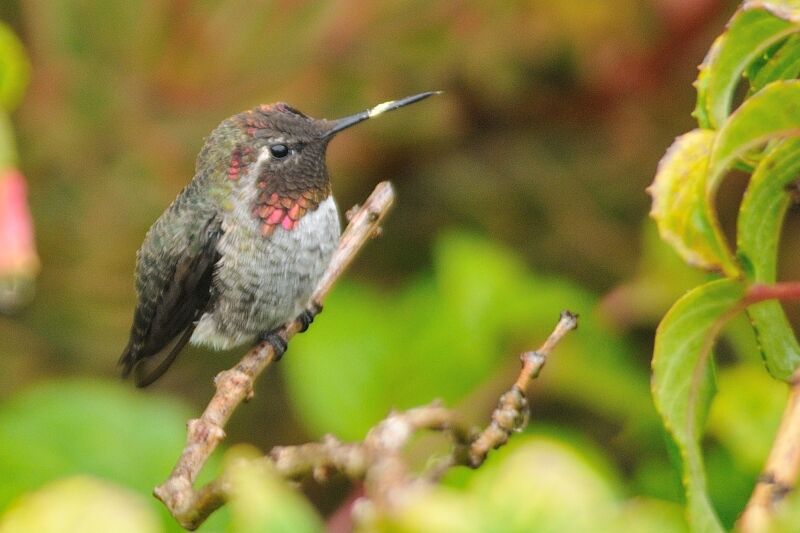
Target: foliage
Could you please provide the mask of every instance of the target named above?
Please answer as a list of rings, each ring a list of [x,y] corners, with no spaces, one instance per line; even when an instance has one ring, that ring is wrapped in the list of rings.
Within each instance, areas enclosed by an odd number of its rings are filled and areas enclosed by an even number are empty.
[[[219,0],[177,3],[170,0],[82,2],[67,0],[8,0],[0,8],[26,42],[36,76],[14,119],[36,224],[38,245],[47,264],[40,274],[38,296],[29,312],[0,325],[0,356],[25,374],[24,379],[8,380],[9,370],[0,371],[0,388],[8,392],[50,370],[49,354],[78,374],[115,374],[113,347],[125,342],[133,305],[132,276],[135,253],[147,229],[190,178],[204,137],[225,117],[263,102],[285,101],[310,115],[334,118],[392,98],[429,89],[446,90],[434,105],[353,129],[332,142],[328,154],[333,189],[342,211],[362,200],[378,180],[392,179],[401,201],[387,223],[383,238],[370,247],[353,276],[380,286],[400,283],[411,273],[428,269],[433,242],[441,228],[456,227],[505,243],[543,271],[562,273],[597,294],[624,278],[637,256],[636,241],[646,202],[640,190],[649,178],[650,167],[681,119],[689,93],[661,70],[659,61],[627,65],[625,51],[671,55],[663,41],[673,29],[650,1],[582,0],[515,2],[447,2],[338,0],[332,3]],[[171,385],[198,403],[208,394],[191,383],[207,382],[220,365],[217,356],[192,357]],[[652,79],[672,96],[647,87],[642,98],[627,98],[618,70],[623,69],[635,79]],[[289,423],[268,433],[278,442],[297,437]],[[241,425],[253,426],[266,412],[253,409]],[[674,59],[691,70],[696,60],[684,51]],[[268,404],[278,406],[282,399],[277,392]],[[35,363],[28,367],[15,363],[28,357]]]
[[[618,481],[604,472],[608,468],[590,462],[585,451],[579,451],[561,440],[542,436],[530,436],[520,438],[499,452],[464,485],[457,488],[446,486],[418,495],[399,516],[385,517],[377,524],[376,530],[398,532],[441,531],[478,532],[498,529],[509,532],[529,532],[533,523],[537,531],[550,532],[569,531],[634,531],[646,524],[646,530],[660,533],[686,531],[678,506],[647,499],[628,501],[620,497]]]
[[[0,22],[0,108],[7,113],[15,109],[20,103],[29,78],[29,64],[21,42],[7,24]],[[0,159],[5,164],[6,160]]]
[[[16,502],[0,520],[0,533],[10,533],[24,531],[35,531],[45,533],[80,531],[96,533],[112,530],[122,533],[154,533],[160,531],[156,515],[141,495],[120,488],[110,483],[82,475],[55,481]]]
[[[263,462],[254,462],[261,454],[258,450],[244,446],[231,449],[225,459],[225,473],[229,475],[233,488],[231,503],[232,520],[230,530],[234,532],[265,532],[305,533],[323,530],[321,518],[316,514],[309,502],[294,491]]]
[[[466,533],[487,531],[526,532],[536,523],[536,531],[625,531],[684,532],[686,527],[679,506],[646,498],[630,501],[619,495],[619,481],[609,474],[610,466],[591,461],[586,450],[578,450],[562,439],[540,435],[521,437],[497,453],[467,482],[445,480],[444,485],[410,493],[399,512],[383,515],[366,514],[364,531],[394,532],[449,531]],[[237,454],[246,453],[233,449],[229,460],[235,474],[237,492],[232,501],[235,531],[322,531],[318,516],[306,503],[287,490],[264,465],[245,467]]]
[[[520,260],[492,243],[463,234],[451,233],[439,237],[434,260],[435,276],[411,281],[402,291],[383,293],[361,286],[347,285],[336,289],[325,306],[335,311],[323,313],[314,324],[315,335],[302,336],[292,343],[297,355],[286,359],[287,380],[297,404],[298,414],[317,436],[330,431],[343,438],[358,439],[392,408],[405,408],[426,403],[437,396],[450,403],[464,398],[499,368],[515,368],[518,363],[513,353],[539,344],[549,332],[566,301],[575,310],[591,310],[597,299],[570,282],[527,272]],[[637,424],[646,423],[649,412],[644,372],[635,366],[626,344],[598,322],[598,318],[588,311],[581,317],[581,334],[558,347],[559,364],[547,369],[549,387],[569,401],[592,401],[596,411]],[[591,361],[579,362],[587,352],[593,353]],[[601,384],[596,377],[600,372],[604,377]]]
[[[752,305],[747,292],[755,284],[776,282],[780,230],[791,200],[789,188],[800,170],[798,135],[800,131],[800,82],[800,52],[796,36],[800,31],[800,9],[793,1],[747,1],[731,20],[726,31],[715,41],[700,69],[696,84],[698,95],[694,114],[700,127],[679,137],[661,161],[651,191],[653,198],[652,214],[664,239],[690,264],[721,274],[723,279],[710,281],[692,290],[672,306],[658,328],[653,357],[653,393],[656,405],[679,452],[691,524],[697,531],[717,531],[723,528],[709,496],[701,446],[705,421],[714,395],[714,367],[711,349],[728,321],[745,308],[752,323],[767,370],[778,380],[789,380],[800,363],[800,348],[781,305],[773,300]],[[716,192],[726,175],[734,167],[752,174],[739,211],[734,252],[726,241],[715,205]],[[734,106],[734,97],[743,77],[750,87],[743,101]]]
[[[29,188],[43,265],[37,297],[24,313],[0,321],[0,522],[56,516],[63,524],[74,508],[103,520],[101,506],[172,531],[179,529],[149,493],[171,468],[183,442],[185,419],[203,409],[214,374],[241,356],[189,349],[163,381],[141,394],[111,380],[130,325],[134,253],[146,229],[189,179],[202,138],[224,117],[262,102],[284,100],[313,115],[335,117],[387,99],[428,89],[445,89],[440,102],[425,111],[370,124],[332,142],[329,161],[336,199],[343,210],[361,199],[377,179],[391,179],[398,188],[398,206],[309,331],[295,340],[276,371],[260,379],[254,399],[235,413],[225,442],[253,441],[262,451],[329,433],[356,440],[388,410],[442,398],[481,425],[518,366],[516,353],[540,342],[564,306],[581,314],[581,328],[562,345],[532,388],[532,427],[476,471],[459,469],[399,517],[376,517],[375,525],[393,531],[526,528],[531,521],[571,530],[682,531],[680,478],[670,466],[662,425],[649,395],[647,361],[656,320],[688,289],[725,273],[747,280],[698,288],[677,309],[698,312],[684,328],[674,310],[663,328],[679,332],[659,345],[717,330],[728,314],[709,293],[729,303],[752,282],[774,282],[779,230],[790,201],[783,190],[793,177],[792,113],[771,114],[778,102],[762,102],[728,130],[728,152],[715,155],[721,164],[753,173],[738,224],[751,230],[726,243],[727,188],[700,168],[722,134],[734,105],[783,79],[773,96],[793,98],[800,46],[791,2],[749,2],[711,54],[698,82],[700,131],[683,140],[695,153],[672,152],[659,200],[668,241],[715,272],[692,270],[648,227],[638,242],[647,200],[641,192],[668,139],[689,128],[690,77],[705,41],[734,1],[670,2],[665,0],[489,2],[241,2],[10,0],[0,10],[24,41],[34,69],[31,89],[12,119]],[[685,374],[663,375],[662,368],[710,377],[695,399],[676,387],[669,418],[693,464],[694,510],[709,501],[723,526],[730,526],[741,511],[767,453],[786,396],[751,355],[759,350],[749,322],[739,315],[728,321],[719,353],[729,365],[709,368],[698,350],[677,361],[660,358],[655,382],[686,384]],[[273,529],[287,523],[314,531],[347,495],[340,487],[312,488],[314,509],[263,469],[235,469],[242,450],[235,446],[229,459],[238,495],[200,531]],[[777,376],[791,372],[798,346],[777,303],[750,305],[764,353]],[[422,465],[434,447],[423,437],[407,453]],[[777,520],[796,525],[798,506],[795,498]],[[800,267],[791,257],[780,266],[791,277]],[[760,121],[775,131],[750,130]]]
[[[59,521],[71,513],[70,506],[82,509],[96,520],[97,527],[86,531],[114,531],[114,508],[125,509],[147,523],[160,521],[167,531],[182,531],[160,504],[149,496],[152,490],[168,473],[185,440],[184,428],[189,412],[172,399],[147,397],[118,383],[71,381],[40,385],[0,405],[0,509],[10,507],[3,523],[7,530],[52,531],[34,526]],[[72,494],[73,500],[54,505],[66,493]],[[98,492],[109,493],[101,499],[94,498]],[[20,523],[29,524],[24,529],[14,529]],[[34,489],[32,495],[16,499]],[[132,490],[139,496],[130,496]]]

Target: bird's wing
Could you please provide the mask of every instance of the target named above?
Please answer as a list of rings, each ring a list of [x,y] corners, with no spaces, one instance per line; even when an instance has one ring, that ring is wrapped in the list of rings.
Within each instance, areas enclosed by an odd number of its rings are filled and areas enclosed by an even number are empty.
[[[138,300],[129,342],[119,360],[125,378],[133,371],[137,387],[148,386],[164,373],[191,337],[197,322],[205,310],[210,298],[214,268],[219,258],[216,246],[221,233],[220,222],[213,216],[193,234],[183,235],[183,241],[176,246],[168,243],[168,221],[159,220],[149,233],[146,240],[154,241],[152,246],[143,246],[137,264],[138,288]]]

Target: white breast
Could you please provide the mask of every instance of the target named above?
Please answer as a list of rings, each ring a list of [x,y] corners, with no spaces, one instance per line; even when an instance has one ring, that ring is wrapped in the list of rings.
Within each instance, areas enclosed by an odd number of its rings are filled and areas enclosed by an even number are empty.
[[[314,210],[303,216],[291,231],[278,226],[269,237],[262,237],[259,230],[259,220],[251,212],[257,190],[253,185],[255,171],[241,178],[251,183],[243,183],[232,209],[223,217],[222,234],[217,248],[221,256],[215,271],[211,307],[200,319],[191,338],[192,344],[203,344],[219,349],[225,349],[254,341],[258,335],[267,332],[296,317],[308,303],[311,293],[327,267],[338,242],[340,229],[337,208],[331,195]]]

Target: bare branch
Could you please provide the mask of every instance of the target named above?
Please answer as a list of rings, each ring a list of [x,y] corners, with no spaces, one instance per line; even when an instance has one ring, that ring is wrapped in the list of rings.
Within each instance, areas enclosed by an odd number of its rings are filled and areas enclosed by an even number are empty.
[[[738,523],[739,529],[745,533],[765,531],[777,505],[796,484],[800,470],[800,372],[796,372],[792,379],[788,401],[776,436],[765,466],[748,503]]]
[[[295,482],[312,475],[321,484],[337,471],[354,480],[363,480],[370,508],[395,509],[412,488],[429,486],[452,466],[463,465],[475,468],[481,465],[490,451],[503,445],[513,432],[523,429],[528,419],[528,406],[524,391],[540,371],[554,347],[566,333],[577,326],[577,316],[564,311],[556,328],[539,350],[521,354],[522,369],[511,389],[502,395],[488,427],[481,432],[469,430],[452,410],[447,409],[439,402],[401,412],[395,412],[371,429],[362,443],[343,443],[329,435],[322,442],[276,448],[259,461],[268,461],[273,469],[285,479]],[[189,421],[186,445],[169,478],[153,491],[182,526],[194,530],[213,512],[223,505],[231,489],[226,474],[197,490],[193,488],[198,474],[215,448],[225,437],[224,427],[238,405],[252,396],[255,379],[277,359],[272,344],[264,342],[253,348],[236,366],[217,375],[215,379],[216,392],[200,418]],[[380,183],[363,206],[348,213],[349,224],[329,266],[312,296],[308,309],[315,315],[321,310],[321,304],[333,285],[366,241],[375,235],[394,198],[391,184]],[[402,453],[410,438],[419,430],[439,431],[448,435],[454,444],[451,453],[426,473],[417,475],[410,472]],[[285,325],[277,334],[286,342],[302,329],[302,321],[297,319]]]
[[[192,488],[199,472],[217,446],[225,437],[225,425],[239,404],[252,397],[255,378],[276,360],[274,349],[270,343],[263,342],[248,352],[236,366],[217,375],[215,379],[216,392],[200,418],[189,421],[186,445],[169,478],[161,485],[154,489],[154,493],[166,506],[184,528],[195,529],[215,509],[222,504],[221,483],[213,483],[198,492]],[[315,316],[321,309],[321,304],[338,278],[350,264],[357,253],[369,239],[375,235],[394,200],[394,193],[390,182],[383,182],[378,185],[362,207],[349,218],[350,222],[328,267],[312,296],[309,309]],[[296,319],[288,324],[278,333],[286,342],[302,329],[302,322]]]
[[[477,468],[491,451],[505,444],[512,433],[523,429],[528,419],[528,408],[524,390],[539,373],[554,347],[566,333],[577,326],[577,316],[565,311],[554,331],[539,350],[521,354],[522,369],[511,389],[503,394],[487,428],[482,431],[469,431],[455,412],[446,408],[438,401],[402,412],[393,412],[368,432],[362,443],[343,443],[331,436],[326,436],[322,442],[275,448],[264,458],[280,476],[291,481],[299,481],[311,475],[317,482],[325,483],[335,471],[341,473],[354,482],[363,480],[367,499],[359,508],[362,519],[371,510],[378,508],[389,511],[400,508],[403,502],[412,491],[431,486],[437,480],[451,467],[461,465]],[[409,470],[402,452],[412,436],[422,429],[448,434],[453,442],[452,452],[422,476],[414,474]],[[188,489],[192,504],[178,517],[184,527],[195,528],[223,503],[230,492],[224,473],[221,477],[196,492]]]
[[[469,466],[476,467],[483,463],[490,450],[505,444],[512,432],[519,431],[527,425],[529,413],[525,392],[530,382],[538,376],[546,361],[556,344],[570,331],[577,328],[578,315],[563,310],[559,321],[554,330],[539,350],[523,353],[520,357],[522,364],[521,372],[511,389],[501,396],[498,406],[492,414],[490,425],[472,442],[469,448]]]

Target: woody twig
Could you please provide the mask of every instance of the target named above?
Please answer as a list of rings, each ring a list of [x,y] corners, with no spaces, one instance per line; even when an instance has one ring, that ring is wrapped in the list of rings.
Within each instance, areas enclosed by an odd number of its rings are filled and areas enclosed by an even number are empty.
[[[449,468],[459,465],[478,468],[492,450],[505,444],[513,432],[523,429],[528,420],[527,386],[538,374],[555,346],[567,332],[577,327],[577,316],[565,311],[553,332],[539,350],[521,354],[522,370],[511,388],[502,395],[487,427],[480,431],[468,429],[456,413],[438,402],[401,412],[394,412],[370,430],[362,443],[342,443],[330,435],[318,443],[276,448],[259,461],[265,461],[286,480],[297,481],[312,475],[318,482],[325,482],[333,472],[340,472],[353,481],[363,481],[369,505],[391,510],[401,504],[410,490],[431,485]],[[199,489],[193,487],[199,472],[225,435],[224,427],[239,404],[253,395],[254,382],[261,373],[278,359],[271,343],[263,342],[248,352],[236,366],[217,375],[215,379],[216,392],[200,417],[189,421],[186,445],[169,478],[153,491],[183,527],[193,530],[224,503],[230,491],[229,481],[225,474]],[[366,242],[378,233],[381,224],[395,197],[391,185],[384,182],[379,184],[363,206],[348,212],[349,224],[327,270],[312,296],[309,309],[314,315],[321,310],[321,305],[331,288]],[[401,453],[411,437],[420,430],[437,431],[448,435],[453,443],[451,453],[426,472],[412,475]],[[303,322],[297,318],[276,332],[285,343],[302,330]]]
[[[503,446],[514,432],[524,428],[528,420],[528,405],[525,391],[532,380],[537,377],[556,344],[571,330],[577,327],[577,316],[565,311],[553,332],[539,350],[521,354],[522,368],[512,387],[502,395],[487,427],[481,431],[468,429],[455,411],[445,408],[439,401],[404,411],[391,413],[369,431],[362,442],[344,443],[329,435],[320,442],[273,448],[267,456],[257,460],[267,462],[270,468],[289,482],[311,477],[323,484],[335,473],[341,473],[352,481],[364,482],[365,499],[359,507],[362,515],[372,508],[390,512],[399,509],[413,492],[430,486],[450,468],[460,465],[478,469],[492,450]],[[436,431],[448,435],[453,443],[450,453],[430,469],[422,474],[412,474],[402,453],[412,436],[422,430]],[[230,491],[229,481],[224,474],[198,491],[192,491],[190,506],[178,517],[185,528],[194,528],[224,503]]]

